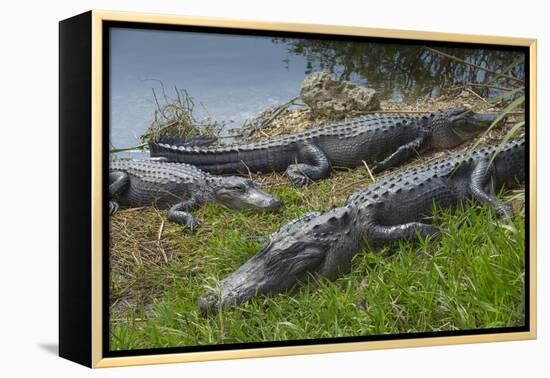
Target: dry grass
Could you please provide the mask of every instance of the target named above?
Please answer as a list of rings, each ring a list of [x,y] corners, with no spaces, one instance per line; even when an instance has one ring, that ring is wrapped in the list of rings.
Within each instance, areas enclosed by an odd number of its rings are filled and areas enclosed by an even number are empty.
[[[150,126],[143,134],[139,136],[140,141],[145,144],[151,140],[163,137],[174,137],[195,135],[218,136],[223,129],[225,125],[213,119],[208,114],[206,107],[188,94],[187,91],[174,87],[174,97],[167,96],[164,87],[160,82],[161,90],[161,94],[158,96],[154,89],[152,91],[156,106]],[[200,118],[197,114],[197,103],[201,108],[203,112],[208,116]]]

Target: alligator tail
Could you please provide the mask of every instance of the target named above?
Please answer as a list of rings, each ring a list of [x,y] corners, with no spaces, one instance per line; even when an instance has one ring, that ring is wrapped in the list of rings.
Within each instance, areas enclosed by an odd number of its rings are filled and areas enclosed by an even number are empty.
[[[216,137],[200,135],[194,135],[190,136],[177,136],[163,137],[149,141],[149,147],[153,148],[159,144],[166,144],[178,146],[192,147],[195,146],[207,146],[212,144],[217,141]]]
[[[216,147],[185,146],[157,141],[151,141],[149,145],[151,157],[163,157],[170,161],[190,164],[207,171],[211,173],[222,174],[235,173],[262,172],[281,171],[285,169],[291,164],[296,161],[296,156],[295,145],[285,146],[278,144],[269,146],[264,143],[253,143],[242,145],[231,145]]]
[[[165,139],[150,141],[149,143],[150,157],[163,157],[171,161],[190,164],[207,171],[211,173],[235,173],[246,172],[246,168],[241,161],[247,154],[239,151],[238,149],[230,147],[200,147],[196,145],[181,145],[180,140],[176,140],[173,144],[171,138],[163,138]]]

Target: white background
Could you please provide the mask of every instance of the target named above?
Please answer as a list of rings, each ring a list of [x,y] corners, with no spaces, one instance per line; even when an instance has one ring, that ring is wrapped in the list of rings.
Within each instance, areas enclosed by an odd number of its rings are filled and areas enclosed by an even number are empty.
[[[2,2],[0,74],[1,111],[0,116],[1,212],[0,297],[0,370],[2,376],[123,376],[140,377],[163,376],[193,377],[202,376],[329,376],[346,377],[363,376],[452,377],[495,376],[499,377],[548,376],[550,355],[547,305],[549,278],[547,251],[549,239],[545,231],[550,225],[543,209],[549,210],[546,194],[548,177],[544,166],[548,161],[548,128],[550,41],[550,14],[542,1],[493,1],[467,0],[430,2],[418,0],[355,1],[337,0],[308,2],[295,0],[246,1],[242,0],[214,1],[209,0],[195,1],[92,1],[48,2],[12,0]],[[539,96],[539,259],[538,268],[539,340],[531,341],[346,353],[110,369],[92,371],[56,357],[57,332],[58,164],[58,21],[92,8],[310,23],[318,23],[465,33],[534,37],[538,38]]]

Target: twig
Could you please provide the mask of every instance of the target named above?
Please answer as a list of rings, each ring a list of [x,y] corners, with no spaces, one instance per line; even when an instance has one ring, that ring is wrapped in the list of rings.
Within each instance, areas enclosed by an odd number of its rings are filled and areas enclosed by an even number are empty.
[[[488,103],[488,101],[484,98],[471,89],[466,87],[465,89],[469,92],[471,93],[479,99],[486,103]]]
[[[156,243],[162,254],[164,259],[165,263],[168,263],[168,259],[163,247],[162,246],[161,238],[164,227],[164,218],[160,213],[156,207],[153,207],[153,209],[156,213],[159,218],[160,218],[161,222],[157,236],[157,240]]]
[[[161,239],[164,228],[164,225],[165,223],[163,218],[160,225],[158,232],[157,239],[159,242]]]
[[[112,322],[126,322],[129,320],[125,318],[110,318],[112,319],[108,319]],[[147,321],[148,319],[137,318],[133,318],[132,321]]]
[[[241,162],[246,168],[248,172],[248,177],[249,175],[250,180],[253,180],[251,171],[247,165],[242,159]]]
[[[356,181],[355,181],[343,187],[338,190],[338,193],[342,193],[346,191],[350,188],[355,186],[369,181],[369,179],[361,179]]]
[[[435,53],[447,58],[457,61],[475,68],[506,78],[510,80],[515,81],[520,83],[524,83],[524,80],[511,76],[500,73],[489,69],[473,63],[468,62],[462,59],[457,57],[429,47],[427,46],[423,46],[428,50]]]
[[[391,113],[389,114],[401,113],[405,114],[410,113],[415,113],[413,114],[420,113],[426,113],[429,111],[413,110],[378,110],[374,111],[359,111],[353,113],[356,114],[382,114]]]
[[[137,211],[142,210],[148,208],[146,207],[129,207],[131,208],[121,209],[116,213],[122,214]]]
[[[516,88],[514,88],[504,87],[496,85],[489,84],[475,83],[466,83],[465,86],[471,86],[480,87],[491,88],[500,90],[505,91],[510,91],[514,89]]]
[[[127,151],[136,150],[141,150],[148,146],[148,143],[144,143],[139,145],[131,147],[115,148],[112,149],[108,152],[112,153],[115,153]]]
[[[131,250],[131,254],[135,261],[137,265],[142,265],[142,264],[135,254],[133,250]]]
[[[280,114],[296,101],[299,97],[300,96],[295,96],[289,100],[285,103],[279,106],[275,109],[273,111],[271,115],[268,119],[263,121],[259,126],[259,128],[263,128],[273,121]]]
[[[362,162],[366,169],[369,175],[372,180],[372,182],[375,182],[376,180],[371,171],[365,160],[362,160]]]
[[[152,91],[153,95],[157,108],[158,112],[163,116],[163,118],[167,120],[168,119],[164,113],[164,112],[159,103],[154,88],[152,88]],[[164,92],[164,87],[163,89],[163,94]],[[161,84],[162,86],[162,83]],[[166,95],[165,96],[166,98]]]
[[[259,125],[253,126],[251,128],[251,132],[249,136],[252,136],[256,130],[260,130],[268,125],[274,120],[284,111],[296,101],[301,96],[295,96],[286,102],[278,106],[274,109],[269,117],[261,122]]]
[[[410,114],[417,114],[428,113],[436,110],[401,110],[397,109],[395,110],[384,110],[372,111],[360,112],[360,114]],[[514,111],[507,113],[510,114],[518,114],[516,115],[524,114],[524,111]],[[493,113],[497,114],[499,113],[495,112]],[[492,113],[488,113],[486,114],[490,114]]]

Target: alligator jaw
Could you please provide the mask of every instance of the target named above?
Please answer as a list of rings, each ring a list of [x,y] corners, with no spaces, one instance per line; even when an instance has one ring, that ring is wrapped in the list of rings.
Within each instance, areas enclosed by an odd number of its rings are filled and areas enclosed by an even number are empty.
[[[247,195],[248,200],[245,204],[245,206],[253,210],[263,211],[262,210],[272,211],[277,209],[281,206],[282,202],[280,199],[264,191],[257,188],[248,188]]]
[[[282,202],[279,198],[258,188],[253,181],[241,177],[233,176],[226,177],[220,176],[215,178],[211,178],[213,191],[216,201],[226,207],[238,210],[248,209],[258,211],[270,211],[275,210],[281,206]]]
[[[480,134],[488,129],[488,127],[494,123],[498,116],[497,114],[485,114],[477,113],[469,110],[451,119],[451,123],[453,131],[464,140],[468,140]]]
[[[265,262],[260,259],[256,255],[248,261],[228,277],[219,282],[216,288],[198,299],[198,305],[203,316],[215,314],[219,310],[233,305],[237,305],[252,297],[256,292],[260,292],[267,282],[266,278]]]
[[[339,207],[323,213],[309,213],[283,227],[276,233],[272,235],[268,243],[237,270],[220,282],[218,288],[199,298],[198,304],[203,315],[213,314],[220,309],[244,302],[257,294],[273,292],[284,292],[307,280],[312,276],[319,275],[332,280],[336,279],[340,274],[349,270],[352,258],[358,249],[359,239],[352,225],[356,215],[350,215],[350,210],[346,207]]]
[[[469,117],[469,121],[476,125],[480,128],[486,128],[492,124],[497,118],[497,114],[486,114],[474,113]]]
[[[320,270],[323,263],[323,250],[312,246],[304,246],[302,242],[293,241],[289,243],[283,242],[283,245],[290,248],[282,248],[277,244],[269,243],[260,251],[233,273],[221,281],[217,288],[198,299],[198,305],[203,316],[215,314],[218,310],[243,303],[258,294],[263,294],[271,292],[284,292],[307,280],[311,275]]]

